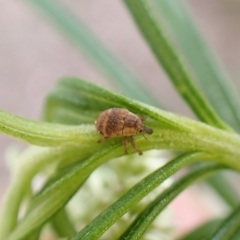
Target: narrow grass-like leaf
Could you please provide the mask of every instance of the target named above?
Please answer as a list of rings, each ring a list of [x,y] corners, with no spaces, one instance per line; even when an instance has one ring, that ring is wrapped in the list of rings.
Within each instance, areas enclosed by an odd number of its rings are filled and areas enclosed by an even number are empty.
[[[70,221],[69,216],[65,209],[63,209],[57,213],[51,220],[51,224],[58,235],[60,237],[70,238],[74,236],[75,236],[76,232],[77,233],[74,227],[74,226],[73,222]]]
[[[173,2],[168,0],[150,0],[151,12],[155,15],[156,19],[170,32],[172,38],[183,54],[182,56],[190,67],[196,77],[194,79],[202,89],[214,108],[225,121],[237,130],[240,131],[240,116],[239,112],[240,102],[239,94],[237,93],[236,88],[223,67],[198,30],[193,18],[187,8],[186,3],[182,1],[177,1]]]
[[[146,104],[138,102],[107,90],[89,82],[75,78],[69,78],[64,78],[58,82],[58,87],[64,87],[65,92],[67,88],[74,92],[82,97],[84,96],[86,102],[90,98],[92,102],[99,102],[100,105],[105,104],[109,107],[125,107],[131,111],[148,116],[158,121],[168,125],[175,128],[181,127],[183,129],[188,127],[188,123],[187,125],[183,124],[182,126],[178,119],[176,122],[169,120],[173,114],[171,114]],[[155,113],[165,112],[169,117],[165,118],[165,116],[161,116]]]
[[[160,184],[169,177],[175,173],[180,169],[189,164],[200,159],[206,159],[210,157],[202,153],[194,152],[196,153],[190,153],[184,154],[178,157],[159,169],[149,175],[137,184],[119,199],[111,206],[99,215],[88,225],[77,234],[72,240],[76,240],[97,239],[113,224],[121,217],[133,206]]]
[[[215,175],[210,177],[207,181],[214,189],[225,201],[230,207],[235,208],[239,203],[238,194],[236,190],[234,192],[234,188],[232,185],[228,180],[226,175],[223,173],[219,173]]]
[[[61,87],[57,86],[55,90],[47,96],[45,101],[44,114],[44,120],[51,122],[60,122],[58,123],[67,122],[70,124],[76,122],[79,124],[82,123],[94,123],[99,113],[105,109],[109,108],[109,104],[101,104],[101,102],[97,102],[91,99],[87,98],[68,88]]]
[[[178,54],[177,50],[171,42],[165,31],[163,26],[157,23],[157,22],[150,13],[148,6],[148,2],[141,0],[124,0],[130,11],[137,25],[150,46],[157,59],[161,64],[170,78],[176,88],[182,96],[185,99],[199,119],[209,124],[217,127],[223,129],[230,130],[230,127],[225,124],[219,117],[212,107],[209,104],[201,93],[194,84],[192,77],[190,73],[184,65]]]
[[[130,97],[147,103],[153,105],[157,105],[157,101],[153,97],[153,96],[141,83],[138,76],[135,75],[131,69],[108,49],[86,25],[78,18],[64,6],[58,1],[54,0],[49,1],[47,0],[28,0],[28,2],[32,3],[41,8],[44,12],[67,37],[74,43],[76,47],[80,49],[85,55],[88,58],[107,75],[112,82],[114,82],[123,93]]]
[[[41,229],[40,227],[39,229],[38,229],[28,236],[27,237],[27,238],[23,240],[39,240],[40,239]]]
[[[239,229],[235,231],[231,237],[231,240],[239,240],[240,238],[240,227]]]
[[[145,208],[126,231],[120,238],[122,240],[135,240],[142,239],[143,234],[145,233],[147,229],[154,220],[161,212],[173,199],[190,185],[194,182],[201,179],[206,177],[220,169],[227,168],[223,165],[211,164],[206,164],[208,165],[201,166],[197,169],[193,170],[192,172],[183,177],[170,187],[162,193],[152,202]]]
[[[178,238],[178,240],[201,240],[206,239],[213,234],[222,222],[222,219],[212,219],[214,220],[207,221],[203,223],[203,224],[199,226],[195,229],[193,229],[193,230],[182,237]]]
[[[3,239],[19,239],[23,238],[29,234],[43,224],[60,209],[62,208],[71,197],[86,178],[94,169],[98,167],[105,162],[112,159],[122,155],[123,153],[122,144],[116,144],[109,147],[104,150],[97,153],[85,161],[80,163],[77,167],[72,168],[72,170],[68,171],[63,177],[59,179],[51,185],[47,186],[40,194],[32,204],[29,210],[29,214],[25,217],[8,237]],[[149,150],[149,146],[146,145],[145,148]],[[133,151],[129,148],[130,153]],[[75,148],[79,150],[77,145]],[[144,148],[144,145],[140,146]]]
[[[240,226],[240,207],[238,206],[239,207],[232,211],[232,212],[226,219],[219,227],[213,235],[208,238],[210,240],[224,240],[231,239],[232,235],[233,237],[236,231],[237,232],[239,230]]]

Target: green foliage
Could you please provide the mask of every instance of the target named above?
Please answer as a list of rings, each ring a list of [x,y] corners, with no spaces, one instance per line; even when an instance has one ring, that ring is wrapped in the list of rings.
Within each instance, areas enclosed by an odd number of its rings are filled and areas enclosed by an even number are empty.
[[[224,120],[234,128],[239,131],[240,121],[240,117],[238,111],[240,100],[239,95],[224,68],[219,62],[216,56],[212,54],[213,50],[208,45],[201,35],[199,30],[190,15],[189,9],[187,7],[182,1],[176,1],[160,0],[162,1],[154,0],[150,0],[149,6],[155,18],[155,20],[165,27],[171,36],[172,43],[175,43],[176,47],[180,52],[181,57],[186,61],[186,66],[195,76],[194,80],[201,88],[201,89],[209,100],[216,111],[221,117]]]
[[[221,240],[228,239],[232,239],[232,237],[236,234],[237,234],[239,238],[240,217],[240,209],[238,206],[238,208],[233,210],[232,212],[223,222],[212,235],[207,239]]]
[[[207,175],[211,174],[215,171],[224,168],[224,165],[211,165],[207,164],[193,171],[181,179],[169,188],[162,193],[144,209],[134,221],[131,225],[121,237],[122,240],[127,239],[140,239],[154,219],[158,216],[171,201],[188,186],[192,183],[200,178],[206,177]]]
[[[57,2],[42,0],[38,1],[30,0],[45,11],[69,38],[113,80],[131,98],[118,94],[87,81],[72,77],[65,77],[58,81],[55,87],[45,99],[44,114],[44,122],[32,121],[0,110],[0,131],[34,145],[29,147],[20,155],[6,196],[0,220],[0,240],[38,239],[48,222],[57,236],[75,239],[98,239],[110,232],[112,239],[144,239],[144,234],[148,232],[153,223],[171,201],[185,189],[196,181],[207,177],[220,170],[240,171],[240,136],[233,131],[240,128],[236,107],[238,100],[236,96],[231,94],[229,81],[217,66],[210,53],[196,59],[186,51],[187,45],[182,41],[182,37],[194,47],[201,45],[201,51],[206,52],[207,47],[203,43],[183,5],[178,8],[187,24],[182,24],[171,14],[158,17],[158,13],[166,11],[172,13],[176,7],[166,0],[160,1],[124,0],[136,23],[156,57],[181,95],[189,105],[200,121],[196,121],[157,108],[158,103],[150,97],[133,73],[106,48],[88,28]],[[167,149],[175,154],[169,162],[150,171],[147,166],[142,164],[150,161],[151,154],[146,152],[141,158],[133,154],[132,159],[124,155],[121,139],[111,139],[98,144],[99,136],[94,127],[94,122],[101,111],[113,107],[126,108],[135,113],[147,117],[146,124],[155,131],[147,140],[140,135],[135,136],[136,142],[141,150]],[[131,176],[139,176],[131,186],[124,187],[118,197],[112,195],[108,204],[92,210],[89,206],[87,217],[83,214],[74,219],[73,215],[81,206],[71,208],[71,202],[86,189],[91,178],[98,170],[103,173],[98,178],[98,185],[104,177],[103,166],[108,166],[108,172],[121,171],[121,187],[124,182],[130,181]],[[186,235],[183,239],[190,239],[194,236],[199,236],[199,232],[207,239],[227,239],[239,236],[239,206],[224,221],[203,225]],[[238,205],[237,194],[221,175],[215,175],[208,183],[215,187],[220,197],[232,207]],[[209,79],[213,76],[217,76],[212,84],[218,93],[210,97],[206,88],[202,93],[195,83],[202,83],[204,88],[204,75]],[[182,169],[189,166],[188,173],[163,191],[154,192],[164,186],[164,182]],[[40,190],[36,191],[31,187],[33,179],[40,174],[45,175],[45,182]],[[109,174],[107,180],[103,185],[105,194],[114,176]],[[223,96],[223,103],[211,105],[219,96]],[[199,68],[199,62],[206,61],[212,64]],[[153,198],[142,204],[143,200],[152,194]],[[121,159],[126,162],[122,165],[117,165]],[[95,199],[92,195],[86,205]],[[25,211],[20,218],[20,211],[24,208]],[[133,164],[135,158],[138,162],[137,166]],[[124,219],[127,214],[134,217]],[[130,154],[134,153],[134,149],[129,149]],[[140,173],[146,173],[143,177]],[[229,186],[226,192],[225,186]]]

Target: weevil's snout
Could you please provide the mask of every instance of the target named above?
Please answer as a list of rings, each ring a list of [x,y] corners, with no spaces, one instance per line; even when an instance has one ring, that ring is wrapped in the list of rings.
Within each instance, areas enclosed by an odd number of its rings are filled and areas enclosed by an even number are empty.
[[[143,127],[143,131],[149,134],[152,134],[153,132],[154,131],[150,128],[144,125]]]

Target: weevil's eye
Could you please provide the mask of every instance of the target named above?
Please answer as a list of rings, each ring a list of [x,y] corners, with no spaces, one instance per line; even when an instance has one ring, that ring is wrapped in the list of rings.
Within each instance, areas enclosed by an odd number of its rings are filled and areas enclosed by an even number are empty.
[[[142,129],[138,132],[141,133],[143,130]]]

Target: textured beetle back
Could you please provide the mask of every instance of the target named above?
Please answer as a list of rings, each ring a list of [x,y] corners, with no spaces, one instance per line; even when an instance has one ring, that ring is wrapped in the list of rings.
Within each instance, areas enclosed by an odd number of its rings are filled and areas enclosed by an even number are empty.
[[[121,136],[122,136],[122,130],[124,126],[124,120],[128,112],[128,110],[127,109],[111,108],[101,113],[98,118],[96,123],[96,127],[97,131],[101,134],[106,138]]]
[[[136,115],[128,111],[128,113],[125,119],[124,124],[123,132],[123,136],[131,136],[136,134],[141,130],[143,125],[140,118]]]

